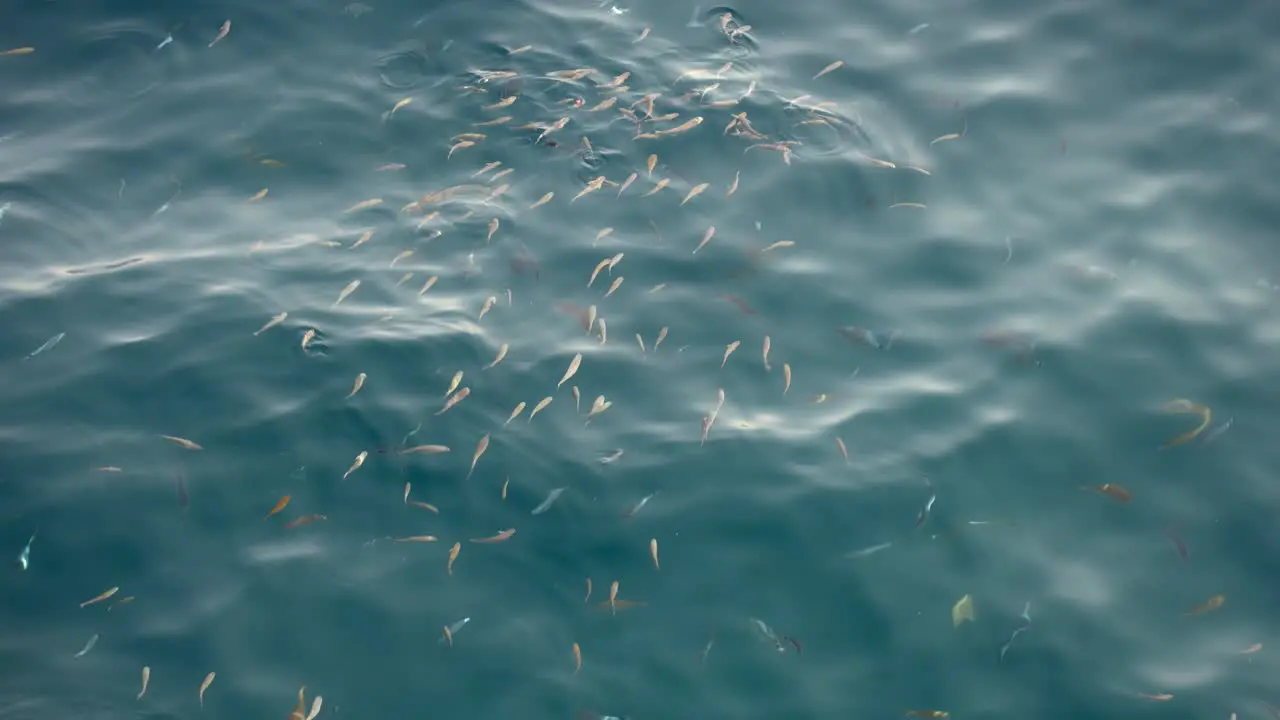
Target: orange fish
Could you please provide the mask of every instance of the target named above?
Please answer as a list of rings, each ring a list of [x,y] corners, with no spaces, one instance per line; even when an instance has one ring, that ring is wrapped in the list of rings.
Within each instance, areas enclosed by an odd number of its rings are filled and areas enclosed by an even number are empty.
[[[514,528],[503,530],[493,536],[485,538],[474,538],[469,541],[473,543],[490,544],[502,542],[513,536],[516,532]]]
[[[582,656],[579,644],[575,642],[572,647],[573,654],[576,666],[575,674],[579,673],[582,667]]]
[[[1082,486],[1082,489],[1097,492],[1108,496],[1122,503],[1126,503],[1133,499],[1133,495],[1127,489],[1119,485],[1110,483],[1094,486]]]
[[[269,512],[264,518],[264,520],[268,519],[283,510],[289,503],[291,499],[291,495],[284,495]]]
[[[1219,594],[1212,597],[1205,602],[1193,608],[1184,614],[1184,616],[1191,616],[1198,615],[1210,612],[1220,608],[1224,604],[1226,599],[1224,594]]]

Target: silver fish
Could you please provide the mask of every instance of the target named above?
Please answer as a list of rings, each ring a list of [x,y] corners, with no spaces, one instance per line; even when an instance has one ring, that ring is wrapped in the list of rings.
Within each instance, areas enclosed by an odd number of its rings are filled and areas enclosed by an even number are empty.
[[[48,339],[45,343],[29,354],[25,359],[29,359],[55,347],[65,336],[66,332],[61,332]]]
[[[79,658],[84,656],[94,648],[99,638],[99,634],[94,634],[88,641],[82,650],[74,655],[75,658]]]

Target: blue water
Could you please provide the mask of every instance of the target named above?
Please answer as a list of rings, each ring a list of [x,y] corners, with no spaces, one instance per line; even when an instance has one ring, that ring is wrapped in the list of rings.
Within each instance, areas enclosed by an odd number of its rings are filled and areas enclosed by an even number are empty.
[[[0,56],[1,545],[15,558],[0,594],[2,718],[287,718],[300,685],[325,699],[319,717],[584,718],[891,718],[933,709],[957,718],[1266,718],[1276,705],[1276,433],[1280,204],[1277,12],[1269,3],[759,2],[721,8],[682,2],[209,2],[180,5],[20,0],[0,14]],[[1161,448],[1201,419],[1163,409],[1179,397],[1212,410],[1193,440]],[[952,605],[968,594],[975,620],[952,627]],[[470,394],[440,415],[454,373]],[[400,453],[421,444],[447,445],[450,453]],[[725,127],[741,112],[757,136]],[[686,133],[652,135],[702,116]],[[469,542],[515,528],[506,542]],[[15,562],[34,533],[27,570]],[[589,68],[579,81],[547,74]],[[556,388],[576,353],[579,372]]]

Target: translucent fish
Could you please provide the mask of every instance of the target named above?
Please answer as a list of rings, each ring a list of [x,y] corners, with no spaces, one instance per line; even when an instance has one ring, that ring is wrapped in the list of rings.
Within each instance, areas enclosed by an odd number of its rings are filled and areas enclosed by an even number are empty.
[[[567,486],[553,489],[541,503],[531,511],[531,515],[538,515],[547,511],[567,489]]]
[[[29,359],[55,347],[65,336],[65,332],[60,332],[50,338],[42,345],[28,355],[25,359]]]
[[[465,617],[464,618],[446,627],[446,629],[450,638],[471,621],[471,617]],[[446,644],[446,638],[442,636],[438,642],[438,644]]]
[[[957,627],[966,621],[973,622],[975,619],[975,614],[973,602],[971,596],[966,594],[955,603],[952,610],[953,627]]]
[[[99,634],[94,634],[87,642],[83,648],[83,649],[74,655],[75,658],[79,658],[84,656],[94,648],[99,638]]]

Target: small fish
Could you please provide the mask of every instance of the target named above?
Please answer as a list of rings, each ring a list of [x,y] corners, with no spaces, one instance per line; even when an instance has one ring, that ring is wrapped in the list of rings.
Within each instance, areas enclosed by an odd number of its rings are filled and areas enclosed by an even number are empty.
[[[1016,638],[1022,633],[1030,629],[1031,623],[1030,610],[1031,604],[1028,600],[1025,605],[1021,618],[1023,623],[1017,627],[1007,641],[1001,646],[999,658],[1002,662],[1009,649]]]
[[[228,35],[231,28],[231,21],[226,19],[220,28],[215,38],[209,43],[208,47],[211,48]]]
[[[334,308],[353,293],[360,285],[361,281],[357,279],[352,281],[345,286],[333,304]]]
[[[506,422],[504,422],[504,426],[508,424],[523,412],[526,406],[525,402],[521,401],[512,410]]]
[[[457,542],[451,547],[449,551],[447,563],[447,572],[449,576],[452,576],[452,569],[453,565],[460,553],[461,549],[461,543]]]
[[[667,178],[661,178],[650,191],[642,195],[641,197],[649,197],[659,192],[669,184],[670,180]]]
[[[25,571],[29,568],[30,562],[30,555],[32,546],[36,538],[36,534],[33,534],[30,538],[17,558],[17,562],[21,570]]]
[[[432,543],[437,541],[436,536],[426,535],[419,535],[417,536],[411,536],[393,539],[393,542],[400,543],[412,542],[417,543]]]
[[[656,538],[650,540],[649,548],[651,557],[656,570],[660,569],[658,549],[658,543]]]
[[[596,415],[602,413],[611,407],[612,402],[607,400],[602,394],[593,401],[593,404],[587,415],[588,420]]]
[[[577,353],[571,361],[566,371],[561,379],[557,384],[557,389],[576,374],[580,366],[582,355],[581,353]]]
[[[444,644],[447,642],[449,646],[452,646],[452,637],[465,626],[472,618],[466,617],[444,628],[443,635],[438,644]]]
[[[291,495],[283,495],[280,499],[273,507],[263,519],[266,520],[282,511],[289,503],[291,499]]]
[[[486,370],[494,367],[502,361],[506,356],[509,350],[509,344],[503,343],[500,347],[494,360],[487,364],[482,369]]]
[[[216,672],[210,672],[204,679],[201,684],[199,689],[198,696],[200,706],[203,707],[203,698],[206,692],[213,682],[216,676]]]
[[[844,442],[841,438],[837,437],[836,436],[835,441],[837,446],[846,463],[849,464],[850,462],[849,454],[846,446]]]
[[[702,183],[693,187],[680,203],[681,207],[685,204],[702,193],[709,187],[709,183]]]
[[[766,371],[771,371],[771,367],[769,361],[769,356],[771,348],[771,340],[770,336],[766,335],[763,341],[762,354],[763,364]]]
[[[785,362],[783,366],[784,386],[783,394],[785,395],[791,386],[792,376],[792,372],[790,364]]]
[[[592,592],[592,581],[590,577],[586,577],[586,595],[584,599],[584,604],[587,604],[589,602]]]
[[[623,456],[625,451],[620,448],[608,454],[599,458],[598,461],[601,464],[610,464],[618,460]]]
[[[284,311],[274,316],[262,326],[259,330],[254,333],[254,336],[258,336],[263,332],[282,323],[288,316],[288,312]]]
[[[656,496],[656,492],[645,496],[622,514],[623,519],[632,517],[648,504],[651,499]]]
[[[445,404],[441,410],[436,413],[437,416],[443,414],[470,395],[470,391],[469,387],[463,387],[447,399]]]
[[[497,300],[496,296],[488,296],[484,302],[478,316],[477,321],[481,320],[496,304]]]
[[[617,598],[619,587],[619,580],[614,580],[611,584],[609,598],[607,602],[609,606],[614,612],[616,615]]]
[[[308,329],[303,334],[300,345],[303,350],[306,350],[309,345],[314,339],[316,336],[316,329]]]
[[[555,193],[553,192],[547,192],[537,201],[529,207],[530,210],[534,209],[549,202],[554,197]]]
[[[656,337],[653,347],[655,353],[662,342],[667,336],[669,328],[667,326],[663,326]]]
[[[572,646],[572,650],[576,666],[575,671],[575,675],[579,673],[582,667],[582,655],[580,647],[578,643],[574,642]]]
[[[651,154],[648,158],[646,163],[647,171],[647,175],[651,178],[652,173],[655,168],[658,161],[658,154]]]
[[[963,622],[967,621],[971,622],[975,621],[975,613],[972,599],[970,595],[966,594],[956,602],[952,609],[952,613],[953,627],[959,627]]]
[[[626,178],[620,187],[616,197],[620,197],[623,193],[638,177],[638,173],[633,172]]]
[[[268,195],[269,189],[267,188],[263,188],[254,195],[247,200],[247,202],[256,202],[264,198]]]
[[[451,146],[447,155],[447,159],[451,159],[452,154],[458,150],[475,146],[476,142],[468,140],[463,140],[457,142]]]
[[[99,634],[94,634],[87,642],[83,648],[72,657],[79,658],[84,656],[94,648],[99,638]]]
[[[568,488],[567,486],[553,489],[542,502],[531,511],[531,515],[538,515],[546,512]]]
[[[342,477],[344,480],[351,474],[359,468],[360,468],[365,461],[368,455],[368,451],[361,451],[356,457],[352,464]]]
[[[722,360],[722,370],[725,366],[730,356],[740,345],[740,341],[735,340],[727,345]]]
[[[730,197],[738,190],[740,178],[740,171],[737,171],[726,193],[726,198]]]
[[[400,109],[408,105],[412,102],[413,98],[405,98],[396,102],[393,107],[388,114],[388,117],[392,116]]]
[[[486,245],[490,242],[492,238],[499,228],[500,224],[500,220],[498,218],[494,218],[489,221],[488,227],[488,231],[486,239]]]
[[[713,225],[706,230],[699,244],[694,249],[692,254],[695,254],[706,246],[714,236],[716,232],[716,227]]]
[[[611,283],[604,296],[606,298],[612,295],[620,286],[624,280],[624,276],[619,276]],[[604,319],[600,318],[598,322],[600,323],[602,338],[602,345],[604,342]]]
[[[454,392],[458,387],[464,376],[464,371],[457,371],[452,378],[448,388],[444,394],[446,398]]]
[[[56,346],[65,336],[66,332],[60,332],[50,338],[44,343],[28,355],[27,355],[25,359],[30,359]]]
[[[432,504],[421,501],[413,500],[415,501],[408,501],[406,504],[426,510],[435,514],[439,514],[439,509]]]
[[[311,524],[317,521],[327,520],[327,516],[322,514],[309,514],[311,515],[302,516],[291,521],[285,525],[285,529],[290,529]]]
[[[843,66],[844,65],[843,61],[836,60],[825,67],[810,79],[815,80]]]
[[[141,673],[141,691],[136,695],[136,700],[141,700],[145,695],[149,682],[151,671],[149,666],[143,666]]]
[[[344,214],[348,214],[362,210],[371,208],[383,204],[383,198],[372,198],[357,203],[344,211]]]
[[[795,245],[795,241],[785,240],[775,242],[764,248],[760,252],[762,253],[771,251],[775,249],[790,247]]]
[[[362,388],[367,376],[366,373],[361,372],[356,377],[352,388],[346,398],[348,399],[354,396]]]
[[[469,542],[481,544],[492,544],[505,541],[513,536],[517,531],[513,528],[500,531],[494,535],[486,538],[473,538]]]
[[[845,557],[852,558],[859,558],[868,556],[887,549],[893,545],[892,541],[881,543],[847,553]]]
[[[490,436],[486,433],[478,442],[476,449],[473,455],[473,459],[466,479],[470,478],[479,460],[486,453],[490,440]]]
[[[580,412],[580,392],[577,386],[575,385],[571,387],[572,395],[574,399],[575,403],[575,412]]]
[[[400,450],[398,454],[437,454],[450,452],[450,448],[442,445],[428,444],[424,444]]]
[[[1227,597],[1221,593],[1212,597],[1205,602],[1182,614],[1185,616],[1192,616],[1204,614],[1213,611],[1222,607]]]
[[[531,423],[532,420],[536,414],[547,407],[552,401],[554,397],[547,396],[536,404],[531,412],[527,421]]]
[[[1081,489],[1095,492],[1106,495],[1116,500],[1121,503],[1128,503],[1133,497],[1132,493],[1122,486],[1110,483],[1093,486],[1081,486]]]
[[[31,54],[35,52],[35,47],[19,47],[0,52],[0,56],[14,56]]]
[[[190,450],[203,450],[202,446],[188,439],[176,436],[164,435],[160,435],[160,437]]]
[[[85,601],[80,604],[81,608],[100,602],[109,598],[116,594],[119,590],[119,586],[111,588],[99,595],[89,600]]]

